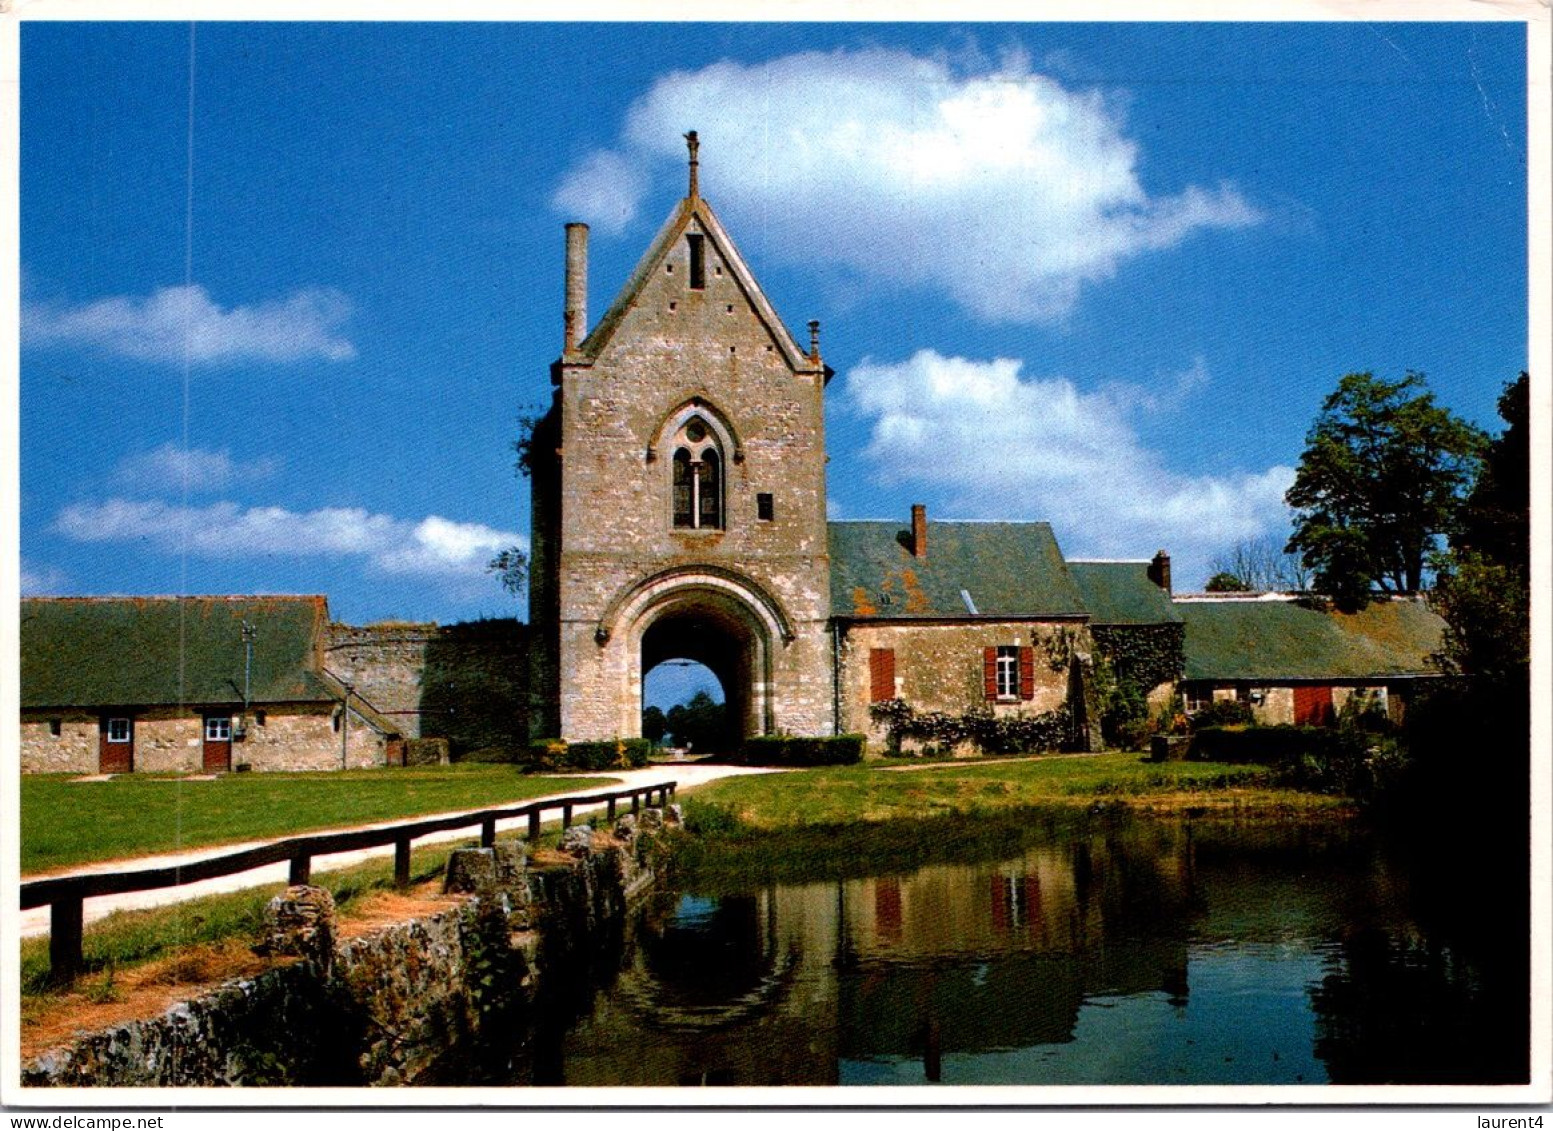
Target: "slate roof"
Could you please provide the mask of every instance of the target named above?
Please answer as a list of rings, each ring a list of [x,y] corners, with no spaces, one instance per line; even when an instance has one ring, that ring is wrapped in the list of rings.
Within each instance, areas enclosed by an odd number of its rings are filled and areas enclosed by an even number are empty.
[[[1177,602],[1176,607],[1186,625],[1184,680],[1248,680],[1283,681],[1408,676],[1439,673],[1428,657],[1442,646],[1444,622],[1419,599],[1401,599],[1377,602],[1354,614],[1318,611],[1287,600],[1234,599]]]
[[[908,619],[1082,616],[1087,609],[1048,523],[1041,522],[928,522],[926,558],[918,559],[910,553],[910,530],[898,523],[883,521],[842,521],[828,523],[833,616]]]
[[[1093,623],[1099,625],[1138,625],[1181,622],[1181,617],[1167,592],[1148,577],[1149,561],[1070,561],[1068,567],[1078,586]]]
[[[234,704],[243,701],[245,651],[240,628],[245,617],[256,627],[250,687],[252,703],[336,701],[339,697],[320,671],[320,643],[327,624],[327,604],[322,596],[255,596],[249,597],[42,598],[22,600],[20,622],[20,693],[23,708]]]

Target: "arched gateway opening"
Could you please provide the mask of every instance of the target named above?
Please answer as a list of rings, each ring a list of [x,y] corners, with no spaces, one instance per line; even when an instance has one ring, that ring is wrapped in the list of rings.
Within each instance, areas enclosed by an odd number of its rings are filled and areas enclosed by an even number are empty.
[[[612,649],[625,677],[618,734],[640,734],[644,674],[656,666],[676,659],[705,665],[721,685],[731,721],[730,741],[771,733],[775,722],[772,691],[774,651],[795,639],[791,624],[780,604],[752,580],[720,566],[679,566],[648,578],[621,593],[601,619],[595,632],[601,646]]]
[[[643,614],[638,669],[643,677],[660,664],[686,660],[706,667],[721,685],[725,706],[726,729],[713,753],[733,750],[745,736],[765,733],[767,709],[765,690],[766,647],[762,624],[736,597],[716,591],[685,589],[667,598]]]

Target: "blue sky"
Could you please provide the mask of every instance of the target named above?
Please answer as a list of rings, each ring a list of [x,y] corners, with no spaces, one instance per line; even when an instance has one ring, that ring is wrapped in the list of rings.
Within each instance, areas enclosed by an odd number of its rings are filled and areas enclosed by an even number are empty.
[[[761,24],[198,24],[149,24],[24,23],[22,31],[20,504],[24,594],[324,592],[339,620],[456,620],[524,612],[482,569],[494,549],[527,536],[528,500],[508,447],[520,415],[549,398],[548,366],[560,350],[563,221],[593,224],[590,310],[601,313],[684,188],[684,130],[700,131],[703,189],[791,329],[818,318],[828,365],[829,498],[837,517],[902,519],[918,500],[937,518],[1049,519],[1068,556],[1145,557],[1165,546],[1186,589],[1238,540],[1287,533],[1281,499],[1320,401],[1346,371],[1424,371],[1443,404],[1493,430],[1498,390],[1527,365],[1525,30],[1509,24]]]

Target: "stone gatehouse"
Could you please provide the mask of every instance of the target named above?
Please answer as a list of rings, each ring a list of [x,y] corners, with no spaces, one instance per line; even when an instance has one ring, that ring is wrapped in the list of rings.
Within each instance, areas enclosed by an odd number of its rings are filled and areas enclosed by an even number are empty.
[[[688,188],[601,319],[588,321],[587,226],[567,224],[563,350],[552,368],[553,402],[532,436],[531,674],[536,732],[578,741],[640,734],[644,674],[674,658],[701,662],[717,676],[742,735],[879,732],[869,707],[899,697],[922,711],[1038,715],[1066,707],[1080,715],[1092,666],[1089,608],[1048,524],[936,522],[917,506],[909,523],[826,521],[824,396],[833,371],[823,361],[817,320],[800,340],[780,318],[700,189],[697,138],[691,133]]]

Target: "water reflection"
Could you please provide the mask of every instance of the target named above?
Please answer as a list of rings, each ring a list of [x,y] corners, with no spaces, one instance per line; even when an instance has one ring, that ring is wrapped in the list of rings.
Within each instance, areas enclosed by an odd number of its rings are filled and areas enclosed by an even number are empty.
[[[1524,1042],[1486,1034],[1517,1006],[1513,981],[1495,975],[1496,964],[1514,968],[1516,954],[1478,955],[1408,917],[1410,882],[1365,838],[1340,829],[1102,823],[1101,827],[1011,842],[1002,858],[826,879],[803,873],[752,891],[686,875],[684,889],[643,907],[630,944],[586,1015],[560,1035],[552,1082],[578,1085],[1003,1083],[1018,1084],[1449,1082],[1525,1079]]]

